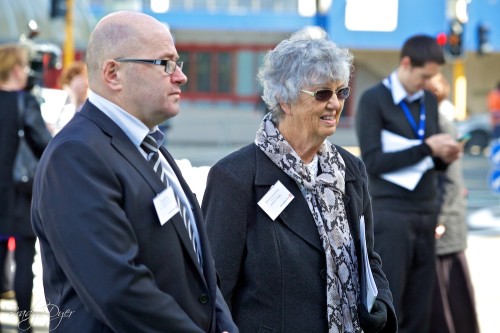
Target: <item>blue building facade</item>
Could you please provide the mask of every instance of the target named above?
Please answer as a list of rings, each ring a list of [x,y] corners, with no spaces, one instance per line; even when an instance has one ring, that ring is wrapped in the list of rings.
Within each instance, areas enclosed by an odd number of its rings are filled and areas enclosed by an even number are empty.
[[[260,91],[255,76],[262,57],[267,51],[292,32],[307,26],[323,26],[336,43],[351,50],[355,56],[356,73],[353,77],[353,98],[344,113],[352,116],[359,97],[364,89],[375,83],[397,66],[399,48],[408,37],[415,34],[427,34],[433,36],[449,33],[452,20],[456,15],[455,6],[458,1],[466,5],[467,22],[463,23],[462,45],[463,53],[460,57],[450,57],[444,71],[450,82],[455,79],[457,62],[467,78],[466,96],[468,113],[485,112],[485,95],[500,79],[500,0],[424,0],[420,1],[398,0],[322,0],[161,0],[123,0],[119,1],[91,0],[90,6],[97,19],[112,11],[126,9],[142,11],[169,25],[174,35],[179,53],[186,62],[185,71],[189,78],[184,95],[184,101],[200,106],[204,104],[240,108],[248,108],[258,103]],[[478,29],[480,25],[488,29],[488,55],[478,55]]]

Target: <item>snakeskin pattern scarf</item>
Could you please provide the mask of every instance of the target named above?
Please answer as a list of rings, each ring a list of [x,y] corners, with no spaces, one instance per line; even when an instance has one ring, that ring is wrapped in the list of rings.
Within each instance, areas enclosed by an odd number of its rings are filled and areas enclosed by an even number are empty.
[[[345,163],[336,148],[326,139],[317,154],[319,163],[320,175],[311,175],[307,167],[279,131],[271,120],[270,112],[264,118],[256,136],[255,143],[272,161],[298,184],[305,196],[307,203],[315,221],[326,256],[327,278],[327,309],[329,333],[357,333],[361,332],[357,311],[357,302],[359,295],[359,280],[357,272],[357,260],[354,243],[349,228],[344,203],[342,198],[345,191]]]

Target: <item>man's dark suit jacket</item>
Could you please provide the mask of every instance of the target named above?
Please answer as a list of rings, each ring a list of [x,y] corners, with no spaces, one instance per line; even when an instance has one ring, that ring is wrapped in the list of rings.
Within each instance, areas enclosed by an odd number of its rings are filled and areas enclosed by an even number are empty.
[[[216,265],[221,281],[221,289],[241,333],[260,332],[328,332],[326,291],[327,287],[325,254],[316,225],[307,203],[296,182],[279,168],[253,143],[215,163],[210,170],[202,206]],[[397,323],[387,280],[382,270],[380,258],[373,250],[373,225],[370,201],[367,186],[367,178],[363,163],[345,150],[337,146],[346,165],[344,202],[350,229],[355,245],[358,262],[358,273],[361,277],[362,258],[360,244],[359,222],[362,215],[365,220],[369,261],[379,293],[378,298],[387,305],[388,320],[382,333],[397,333]],[[258,206],[258,202],[278,180],[291,192],[294,198],[274,221]]]
[[[173,169],[193,207],[203,254],[203,269],[201,270],[182,219],[178,213],[161,226],[152,199],[164,190],[164,186],[147,161],[122,130],[108,117],[88,101],[83,108],[50,143],[41,160],[35,181],[32,211],[32,223],[41,245],[45,294],[51,316],[50,331],[65,332],[217,332],[224,330],[237,332],[226,305],[216,284],[216,274],[199,206],[173,159],[163,147],[161,151]]]

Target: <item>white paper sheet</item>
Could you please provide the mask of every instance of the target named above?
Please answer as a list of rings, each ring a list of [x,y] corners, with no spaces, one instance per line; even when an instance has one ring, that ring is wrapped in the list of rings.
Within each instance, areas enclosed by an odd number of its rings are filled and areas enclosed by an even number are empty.
[[[361,249],[364,263],[362,268],[361,287],[361,293],[362,301],[368,310],[370,312],[378,294],[378,290],[375,282],[373,276],[369,262],[367,251],[364,216],[361,216],[360,221],[360,235]]]
[[[431,157],[427,156],[417,163],[413,165],[399,169],[399,170],[387,173],[381,174],[381,177],[395,184],[405,188],[411,191],[414,190],[424,173],[429,169],[435,167]],[[383,152],[393,152],[407,149],[417,145],[421,144],[421,141],[417,139],[409,139],[386,130],[382,130],[381,135],[382,148]]]

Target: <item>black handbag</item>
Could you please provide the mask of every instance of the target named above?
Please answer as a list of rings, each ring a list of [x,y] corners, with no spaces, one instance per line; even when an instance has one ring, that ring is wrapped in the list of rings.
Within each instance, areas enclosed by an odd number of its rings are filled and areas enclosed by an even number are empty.
[[[33,153],[25,138],[24,123],[25,106],[26,106],[24,94],[25,93],[21,92],[18,95],[18,132],[19,142],[13,168],[13,178],[14,186],[20,191],[28,193],[31,193],[35,173],[38,162],[38,158]]]

